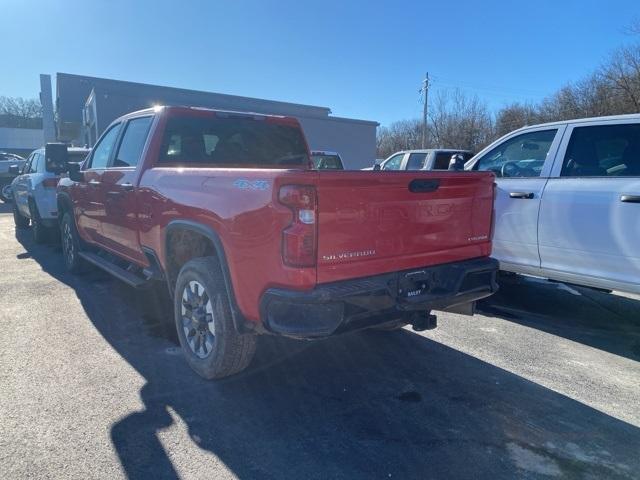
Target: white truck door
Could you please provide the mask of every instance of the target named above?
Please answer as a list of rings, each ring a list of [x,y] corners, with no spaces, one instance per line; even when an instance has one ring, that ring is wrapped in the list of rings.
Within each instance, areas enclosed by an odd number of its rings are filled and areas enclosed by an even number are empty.
[[[538,127],[512,133],[495,143],[479,154],[473,164],[472,169],[493,171],[496,175],[495,225],[492,256],[500,261],[502,269],[534,274],[540,267],[540,259],[538,249],[538,217],[541,196],[552,167],[557,149],[566,126],[562,125]]]
[[[559,154],[543,196],[540,214],[539,235],[541,261],[544,276],[592,286],[640,292],[640,119],[577,123],[569,126],[560,147]]]
[[[29,176],[28,175],[34,162],[37,162],[38,153],[34,152],[30,156],[25,163],[21,173],[12,184],[13,201],[14,201],[17,209],[22,215],[29,218],[28,199]]]

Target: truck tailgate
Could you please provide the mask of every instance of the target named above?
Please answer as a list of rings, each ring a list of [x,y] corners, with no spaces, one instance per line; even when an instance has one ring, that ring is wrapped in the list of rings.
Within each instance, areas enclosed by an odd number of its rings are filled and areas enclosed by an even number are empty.
[[[491,173],[479,172],[382,172],[350,171],[332,172],[325,171],[318,174],[318,259],[317,278],[318,284],[452,262],[489,255],[491,250],[491,228],[494,192],[494,178]]]

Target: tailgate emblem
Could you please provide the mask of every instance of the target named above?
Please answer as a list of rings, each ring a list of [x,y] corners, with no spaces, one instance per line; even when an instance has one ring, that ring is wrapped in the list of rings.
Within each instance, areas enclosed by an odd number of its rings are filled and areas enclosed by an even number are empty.
[[[367,257],[376,255],[375,249],[370,249],[370,250],[347,252],[343,252],[334,254],[324,255],[322,256],[322,260],[327,261],[336,261],[354,258],[363,257]]]

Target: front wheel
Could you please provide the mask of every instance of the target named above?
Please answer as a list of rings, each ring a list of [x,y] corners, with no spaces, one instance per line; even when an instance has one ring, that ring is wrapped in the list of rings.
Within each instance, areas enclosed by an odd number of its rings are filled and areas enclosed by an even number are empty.
[[[207,379],[218,379],[238,373],[246,368],[254,356],[256,345],[256,336],[252,334],[241,334],[236,331],[232,318],[229,301],[219,262],[215,257],[204,257],[190,260],[181,269],[177,279],[174,300],[174,313],[178,337],[188,364],[201,376]]]
[[[62,250],[66,269],[72,273],[80,273],[84,271],[85,267],[84,260],[79,256],[80,246],[80,240],[77,233],[74,220],[69,212],[65,212],[63,216],[60,228]]]
[[[30,201],[29,205],[31,216],[31,226],[34,242],[38,244],[42,244],[46,242],[48,238],[49,229],[44,225],[37,209],[37,207],[34,203]]]
[[[16,227],[16,228],[23,229],[27,228],[29,225],[29,219],[23,216],[18,210],[18,208],[15,202],[13,204],[13,209],[12,207],[13,213],[14,223]]]

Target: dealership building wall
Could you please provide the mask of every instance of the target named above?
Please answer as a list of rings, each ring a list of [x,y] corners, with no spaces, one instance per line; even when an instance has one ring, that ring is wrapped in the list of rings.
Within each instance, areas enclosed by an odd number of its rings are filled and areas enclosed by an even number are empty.
[[[342,157],[346,168],[357,169],[373,165],[375,157],[377,122],[330,116],[330,108],[216,93],[182,89],[62,73],[57,73],[56,80],[57,133],[59,140],[91,146],[110,123],[123,114],[157,105],[173,105],[196,106],[239,111],[294,116],[301,122],[311,149],[338,151]]]
[[[16,128],[0,127],[0,151],[26,156],[36,149],[42,147],[44,140],[43,129]]]

